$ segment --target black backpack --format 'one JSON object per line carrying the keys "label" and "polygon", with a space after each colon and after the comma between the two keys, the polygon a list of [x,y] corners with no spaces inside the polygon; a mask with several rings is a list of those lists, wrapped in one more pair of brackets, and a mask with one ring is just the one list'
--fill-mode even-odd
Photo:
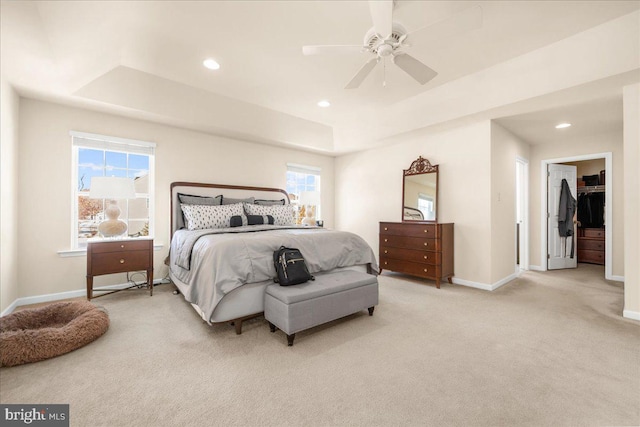
{"label": "black backpack", "polygon": [[278,250],[274,251],[274,265],[276,270],[277,276],[273,281],[283,286],[295,285],[306,282],[310,280],[315,280],[314,276],[311,275],[306,265],[304,258],[299,250],[294,248],[288,248],[281,246]]}

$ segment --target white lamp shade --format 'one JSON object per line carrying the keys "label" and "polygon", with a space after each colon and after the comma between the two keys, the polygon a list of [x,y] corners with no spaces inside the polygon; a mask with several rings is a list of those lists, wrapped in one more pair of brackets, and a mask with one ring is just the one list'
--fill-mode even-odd
{"label": "white lamp shade", "polygon": [[135,188],[133,179],[120,177],[92,177],[90,184],[90,188],[89,197],[97,199],[131,199],[135,198]]}
{"label": "white lamp shade", "polygon": [[316,206],[320,204],[320,192],[316,191],[302,191],[300,195],[300,203],[304,205],[312,205]]}

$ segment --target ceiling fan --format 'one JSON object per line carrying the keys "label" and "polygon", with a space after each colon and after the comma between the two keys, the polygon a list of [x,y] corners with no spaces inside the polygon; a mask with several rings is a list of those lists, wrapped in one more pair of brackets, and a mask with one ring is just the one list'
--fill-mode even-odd
{"label": "ceiling fan", "polygon": [[369,5],[373,26],[365,35],[363,45],[337,45],[303,46],[302,50],[304,55],[366,53],[373,55],[360,69],[344,88],[349,89],[357,89],[379,62],[389,57],[393,63],[422,85],[436,77],[438,73],[412,56],[404,52],[404,48],[411,47],[406,41],[417,42],[424,40],[442,39],[466,31],[478,28],[482,25],[482,9],[478,6],[472,7],[441,21],[410,33],[399,23],[393,21],[393,13],[394,1],[370,0]]}

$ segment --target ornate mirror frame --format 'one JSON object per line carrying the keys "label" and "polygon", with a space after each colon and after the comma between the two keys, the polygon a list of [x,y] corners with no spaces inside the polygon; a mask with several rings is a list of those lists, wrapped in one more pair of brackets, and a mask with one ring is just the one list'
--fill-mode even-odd
{"label": "ornate mirror frame", "polygon": [[[403,222],[437,222],[438,194],[438,165],[433,165],[426,159],[420,156],[417,160],[413,161],[411,165],[408,169],[403,170],[402,210],[402,215],[401,217]],[[421,211],[417,210],[417,206],[407,206],[406,201],[407,177],[418,175],[425,175],[427,174],[435,174],[435,179],[431,179],[430,181],[435,181],[435,188],[433,192],[434,201],[433,199],[434,208],[433,213],[433,218],[425,219]],[[409,218],[415,215],[415,218]]]}

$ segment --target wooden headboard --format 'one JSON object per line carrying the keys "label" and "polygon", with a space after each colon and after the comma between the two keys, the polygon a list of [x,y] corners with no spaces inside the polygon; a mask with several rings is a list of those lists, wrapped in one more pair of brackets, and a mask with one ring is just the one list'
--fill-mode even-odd
{"label": "wooden headboard", "polygon": [[243,198],[255,197],[257,199],[265,199],[269,200],[276,199],[285,199],[286,203],[291,203],[288,194],[285,190],[273,188],[244,186],[187,182],[173,182],[170,187],[171,191],[171,238],[178,227],[178,218],[182,218],[182,213],[177,193],[201,196],[215,197],[222,194],[225,197],[242,199]]}

